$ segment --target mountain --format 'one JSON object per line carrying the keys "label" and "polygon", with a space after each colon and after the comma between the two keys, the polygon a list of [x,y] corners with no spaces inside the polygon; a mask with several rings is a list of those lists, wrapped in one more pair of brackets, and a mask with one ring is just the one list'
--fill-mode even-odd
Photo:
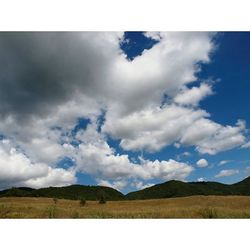
{"label": "mountain", "polygon": [[13,188],[0,191],[0,197],[45,197],[69,199],[75,200],[79,199],[94,200],[100,200],[101,196],[108,200],[133,200],[156,199],[178,197],[182,197],[196,195],[250,195],[250,177],[249,177],[237,183],[229,185],[216,182],[185,182],[173,180],[147,188],[124,195],[120,192],[110,187],[98,186],[94,186],[74,185],[62,187],[51,187],[38,189],[34,189],[26,187]]}
{"label": "mountain", "polygon": [[0,197],[44,197],[59,198],[77,200],[75,199],[98,200],[103,197],[107,200],[124,200],[124,195],[120,192],[114,189],[109,187],[99,186],[95,186],[73,185],[70,186],[60,187],[51,187],[38,189],[24,188],[23,187],[19,188],[13,188],[1,191],[0,192]]}
{"label": "mountain", "polygon": [[235,191],[236,194],[250,195],[250,176],[245,179],[239,182],[232,185],[231,185]]}
{"label": "mountain", "polygon": [[182,197],[194,195],[250,195],[250,176],[242,181],[231,185],[223,184],[216,182],[188,182],[190,183],[185,182],[172,180],[173,181],[168,181],[164,183],[155,185],[141,190],[129,193],[125,197],[126,199],[133,200],[156,199],[176,197]]}

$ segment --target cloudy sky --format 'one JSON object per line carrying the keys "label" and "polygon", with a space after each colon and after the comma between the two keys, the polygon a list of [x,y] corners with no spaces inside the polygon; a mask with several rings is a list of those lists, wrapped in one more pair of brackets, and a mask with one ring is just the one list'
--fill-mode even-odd
{"label": "cloudy sky", "polygon": [[250,33],[156,32],[42,33],[10,33],[0,33],[0,189],[16,186],[40,187],[69,185],[74,183],[111,186],[125,193],[172,179],[187,181],[206,181],[210,180],[231,183],[241,180],[250,174],[250,138],[249,134],[250,114],[249,96],[250,90],[249,60],[250,52]]}

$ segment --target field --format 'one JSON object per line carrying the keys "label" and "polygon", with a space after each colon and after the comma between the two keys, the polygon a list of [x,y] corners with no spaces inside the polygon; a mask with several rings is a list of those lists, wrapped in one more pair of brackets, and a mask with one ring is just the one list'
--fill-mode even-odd
{"label": "field", "polygon": [[190,197],[178,198],[160,199],[156,200],[110,201],[105,204],[100,204],[96,201],[87,201],[85,205],[81,206],[79,201],[59,199],[55,201],[51,198],[0,198],[0,218],[250,218],[250,196],[192,196]]}

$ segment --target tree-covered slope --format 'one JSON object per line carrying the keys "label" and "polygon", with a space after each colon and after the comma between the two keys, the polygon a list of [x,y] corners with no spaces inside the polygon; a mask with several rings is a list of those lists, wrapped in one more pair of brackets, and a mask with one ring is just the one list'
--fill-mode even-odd
{"label": "tree-covered slope", "polygon": [[71,186],[59,187],[51,187],[38,189],[20,188],[13,188],[6,190],[0,191],[0,197],[6,197],[10,196],[21,197],[51,197],[55,198],[74,199],[98,200],[103,196],[107,200],[124,200],[124,195],[120,192],[110,187],[96,186],[73,185]]}
{"label": "tree-covered slope", "polygon": [[94,186],[74,185],[62,187],[51,187],[38,189],[34,189],[26,187],[14,188],[0,191],[0,197],[49,197],[54,198],[75,199],[98,200],[103,197],[107,200],[122,200],[126,199],[131,200],[158,199],[164,198],[181,197],[196,195],[250,195],[250,177],[249,177],[239,182],[231,185],[214,182],[185,182],[172,180],[164,183],[155,185],[151,187],[141,190],[129,193],[125,196],[120,192],[110,187],[98,186]]}
{"label": "tree-covered slope", "polygon": [[178,181],[170,181],[160,184],[155,185],[151,187],[141,190],[129,193],[125,196],[127,200],[128,199],[155,199],[177,197],[182,197],[194,195],[250,195],[250,176],[244,180],[238,183],[230,185],[223,184],[216,182],[189,182],[189,183]]}

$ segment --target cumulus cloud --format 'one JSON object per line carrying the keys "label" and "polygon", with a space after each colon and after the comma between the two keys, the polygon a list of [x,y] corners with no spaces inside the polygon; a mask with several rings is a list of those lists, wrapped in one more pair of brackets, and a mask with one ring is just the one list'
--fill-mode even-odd
{"label": "cumulus cloud", "polygon": [[196,110],[171,104],[172,105],[166,105],[160,108],[151,108],[122,117],[118,119],[107,120],[103,127],[103,131],[109,134],[115,138],[122,138],[120,145],[127,150],[146,150],[150,152],[158,151],[164,147],[176,142],[176,141],[183,145],[192,145],[196,146],[196,150],[202,153],[215,154],[241,145],[245,141],[245,137],[243,134],[245,130],[245,125],[243,121],[238,121],[235,126],[223,126],[206,118],[210,115],[203,110]]}
{"label": "cumulus cloud", "polygon": [[197,106],[201,100],[202,100],[207,96],[211,95],[213,92],[211,86],[205,83],[203,83],[198,87],[193,87],[190,89],[189,89],[185,87],[180,93],[175,96],[174,101],[179,104],[184,105],[186,105]]}
{"label": "cumulus cloud", "polygon": [[185,180],[186,177],[194,170],[193,167],[187,164],[182,162],[178,162],[174,160],[170,159],[167,161],[161,161],[157,160],[153,161],[147,160],[142,159],[142,164],[141,162],[142,167],[138,167],[136,170],[138,176],[143,179],[147,180],[148,179],[159,178],[166,181],[166,180],[170,180],[174,179],[179,180]]}
{"label": "cumulus cloud", "polygon": [[14,186],[28,186],[36,188],[40,187],[49,186],[59,186],[73,184],[76,180],[74,171],[70,170],[66,170],[61,168],[53,168],[43,163],[35,163],[31,162],[29,158],[24,154],[11,146],[11,142],[8,140],[2,140],[0,143],[0,188],[4,188]]}
{"label": "cumulus cloud", "polygon": [[203,167],[207,167],[208,165],[208,163],[206,159],[202,158],[203,159],[198,160],[196,163],[197,166],[203,168]]}
{"label": "cumulus cloud", "polygon": [[102,178],[117,180],[121,178],[138,178],[146,180],[157,178],[164,180],[177,179],[184,180],[193,170],[192,166],[185,163],[175,161],[171,159],[167,161],[157,161],[159,160],[152,161],[141,158],[139,163],[132,162],[127,154],[117,154],[114,149],[109,146],[106,141],[104,135],[98,133],[94,124],[90,124],[85,131],[82,131],[78,133],[77,137],[81,142],[75,152],[75,156],[77,165],[77,170]]}
{"label": "cumulus cloud", "polygon": [[[109,71],[110,64],[113,64],[113,57],[118,54],[119,47],[119,43],[115,41],[123,35],[118,33],[97,33],[87,32],[83,33],[51,32],[46,33],[42,32],[28,32],[24,33],[11,32],[7,33],[2,33],[0,37],[0,54],[1,76],[0,80],[1,86],[0,97],[1,103],[0,114],[3,116],[14,115],[21,119],[29,115],[44,116],[51,113],[61,104],[72,99],[73,94],[80,91],[84,94],[89,94],[98,95],[106,89],[99,83],[103,81],[103,73]],[[98,70],[99,74],[94,73]]]}
{"label": "cumulus cloud", "polygon": [[215,178],[226,177],[238,174],[239,172],[239,170],[237,169],[224,169],[226,170],[221,170],[216,176],[215,174]]}
{"label": "cumulus cloud", "polygon": [[245,139],[244,133],[245,129],[245,123],[242,121],[238,121],[235,126],[223,126],[210,120],[202,118],[194,122],[185,132],[184,136],[181,139],[181,143],[189,145],[196,145],[196,150],[201,153],[206,154],[205,153],[213,155],[219,152],[223,151],[228,150],[241,145],[244,143]]}
{"label": "cumulus cloud", "polygon": [[144,149],[152,152],[156,151],[181,139],[183,132],[197,120],[204,116],[208,115],[205,111],[199,110],[192,110],[187,108],[174,105],[168,105],[161,107],[148,109],[125,116],[118,119],[107,120],[103,127],[103,131],[110,134],[115,138],[122,138],[120,145],[127,150],[139,150]]}

